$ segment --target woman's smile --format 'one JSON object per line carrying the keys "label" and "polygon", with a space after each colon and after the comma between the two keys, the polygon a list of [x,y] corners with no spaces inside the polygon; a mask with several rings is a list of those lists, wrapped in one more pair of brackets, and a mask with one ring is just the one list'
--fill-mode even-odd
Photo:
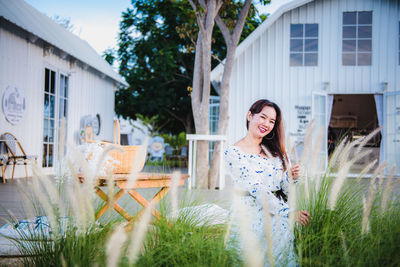
{"label": "woman's smile", "polygon": [[269,132],[268,129],[262,126],[259,126],[259,129],[262,134],[267,133],[265,132]]}

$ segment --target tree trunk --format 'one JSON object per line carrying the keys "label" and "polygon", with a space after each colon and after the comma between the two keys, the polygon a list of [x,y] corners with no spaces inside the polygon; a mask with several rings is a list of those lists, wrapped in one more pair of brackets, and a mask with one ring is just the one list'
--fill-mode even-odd
{"label": "tree trunk", "polygon": [[[215,22],[215,19],[221,6],[222,2],[218,1],[209,1],[206,6],[205,2],[200,2],[204,8],[204,12],[201,17],[197,12],[199,28],[200,28],[196,45],[195,60],[193,80],[193,87],[191,95],[193,115],[195,124],[196,134],[209,134],[209,109],[210,87],[211,57],[212,33]],[[209,146],[208,141],[197,141],[196,166],[196,187],[201,188],[208,188],[208,178]],[[194,5],[192,5],[196,11],[197,11]]]}
{"label": "tree trunk", "polygon": [[[220,90],[220,103],[219,110],[218,129],[217,133],[221,135],[226,135],[227,129],[229,118],[229,102],[230,82],[230,78],[233,68],[235,56],[236,47],[228,47],[227,54]],[[221,142],[216,142],[214,146],[214,150],[212,155],[212,159],[209,174],[209,188],[214,189],[217,183],[219,172],[220,160],[221,146]]]}
{"label": "tree trunk", "polygon": [[[218,134],[225,135],[227,130],[229,107],[230,78],[232,73],[235,58],[235,54],[245,22],[247,16],[251,5],[251,0],[246,0],[240,12],[238,21],[231,35],[230,32],[225,24],[217,14],[216,18],[216,22],[222,33],[227,46],[227,52],[221,84],[220,93],[219,121],[218,122]],[[220,163],[221,143],[217,142],[214,147],[214,151],[212,157],[212,161],[209,173],[209,187],[214,188],[216,187]]]}

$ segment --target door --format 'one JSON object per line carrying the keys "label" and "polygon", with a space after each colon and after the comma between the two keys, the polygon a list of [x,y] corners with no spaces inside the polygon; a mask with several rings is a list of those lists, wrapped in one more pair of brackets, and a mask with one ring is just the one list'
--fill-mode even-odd
{"label": "door", "polygon": [[44,87],[44,97],[43,128],[43,137],[42,142],[43,148],[42,167],[44,168],[53,167],[57,158],[57,152],[59,141],[61,141],[64,145],[64,150],[65,152],[66,133],[63,134],[63,140],[59,140],[59,131],[61,119],[65,117],[66,121],[66,129],[68,126],[67,120],[68,116],[68,102],[69,80],[68,76],[55,71],[49,68],[45,68]]}
{"label": "door", "polygon": [[391,166],[396,166],[396,174],[399,175],[400,173],[400,90],[395,92],[388,92],[384,93],[383,109],[384,113],[384,122],[382,132],[383,138],[382,142],[384,151],[383,153],[385,161]]}
{"label": "door", "polygon": [[323,139],[321,144],[320,157],[322,161],[323,159],[325,169],[327,166],[327,146],[328,146],[327,142],[328,136],[327,138],[328,120],[327,116],[328,112],[328,97],[327,93],[318,91],[314,91],[312,94],[312,118],[314,121],[316,127],[315,138],[312,139],[315,140],[322,130]]}

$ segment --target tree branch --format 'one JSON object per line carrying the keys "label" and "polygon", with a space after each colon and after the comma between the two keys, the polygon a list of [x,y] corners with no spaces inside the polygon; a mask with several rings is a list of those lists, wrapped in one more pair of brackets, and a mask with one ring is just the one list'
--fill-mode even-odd
{"label": "tree branch", "polygon": [[194,46],[196,46],[196,41],[191,37],[187,34],[188,37]]}
{"label": "tree branch", "polygon": [[191,0],[189,0],[189,2],[195,12],[197,12],[197,8],[193,1]]}
{"label": "tree branch", "polygon": [[[204,26],[202,22],[202,18],[199,12],[198,11],[196,6],[192,0],[189,0],[189,2],[195,12],[198,24],[201,31],[205,32]],[[205,3],[203,1],[199,1],[201,5],[201,2]]]}
{"label": "tree branch", "polygon": [[204,0],[199,0],[200,5],[205,9],[205,12],[207,12],[207,5]]}
{"label": "tree branch", "polygon": [[201,20],[205,20],[197,13],[199,12],[196,12],[196,15],[199,27],[201,32],[204,32],[202,33],[206,34],[206,32],[205,28],[203,24],[203,21]]}
{"label": "tree branch", "polygon": [[184,78],[190,80],[192,80],[193,77],[190,77],[190,76],[177,73],[175,73],[176,76]]}
{"label": "tree branch", "polygon": [[208,3],[208,11],[205,15],[205,27],[207,31],[202,39],[203,59],[203,90],[201,98],[201,102],[204,109],[209,104],[210,88],[210,83],[211,61],[211,54],[212,38],[212,34],[213,28],[215,24],[215,18],[219,11],[217,8],[221,4],[214,1],[216,0],[210,0]]}
{"label": "tree branch", "polygon": [[217,15],[215,20],[222,33],[226,43],[227,43],[228,46],[230,42],[231,44],[232,38],[231,34],[230,32],[226,25],[223,21],[221,17],[218,15]]}
{"label": "tree branch", "polygon": [[191,95],[193,113],[197,112],[197,108],[200,104],[201,103],[200,98],[202,87],[202,72],[203,74],[202,67],[202,42],[201,40],[202,36],[202,32],[200,30],[198,33],[195,51],[195,59],[193,73],[193,89]]}
{"label": "tree branch", "polygon": [[218,1],[217,2],[217,7],[216,5],[217,15],[219,11],[222,6],[223,2],[222,0]]}
{"label": "tree branch", "polygon": [[171,111],[166,108],[163,108],[164,112],[165,111],[172,116],[183,123],[185,126],[185,120],[179,117]]}
{"label": "tree branch", "polygon": [[217,55],[213,54],[211,54],[212,57],[217,60],[220,64],[224,65],[223,61],[219,59],[219,57]]}
{"label": "tree branch", "polygon": [[232,40],[236,46],[238,44],[245,22],[247,16],[251,5],[252,0],[246,0],[246,1],[243,7],[240,12],[238,21],[234,29]]}
{"label": "tree branch", "polygon": [[166,120],[165,122],[156,129],[155,128],[155,132],[158,132],[167,125],[170,121],[171,120]]}
{"label": "tree branch", "polygon": [[179,80],[173,79],[171,80],[169,80],[165,82],[160,84],[160,86],[162,86],[175,82]]}

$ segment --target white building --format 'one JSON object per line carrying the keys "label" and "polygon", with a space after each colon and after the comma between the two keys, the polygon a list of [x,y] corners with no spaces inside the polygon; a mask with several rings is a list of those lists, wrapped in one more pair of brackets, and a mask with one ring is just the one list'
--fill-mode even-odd
{"label": "white building", "polygon": [[[397,173],[400,173],[400,5],[398,0],[296,0],[283,6],[274,13],[247,38],[238,46],[235,63],[231,79],[230,103],[229,110],[228,143],[234,143],[246,134],[245,117],[250,106],[256,99],[265,98],[277,103],[282,109],[287,133],[293,142],[303,142],[305,126],[313,119],[325,129],[324,148],[327,147],[328,125],[338,135],[351,128],[350,133],[355,137],[364,135],[379,126],[383,127],[382,134],[369,143],[381,160],[397,166]],[[218,84],[224,66],[219,65],[212,72],[213,84]],[[323,157],[327,154],[325,150]]]}
{"label": "white building", "polygon": [[124,119],[121,117],[119,117],[120,125],[120,139],[121,145],[142,145],[146,137],[150,136],[149,130],[147,128],[139,119],[134,120],[130,119]]}
{"label": "white building", "polygon": [[[67,123],[67,142],[71,144],[77,144],[83,124],[90,122],[95,125],[96,139],[107,140],[113,140],[114,96],[114,92],[121,86],[128,85],[111,67],[88,43],[65,29],[40,12],[21,0],[0,0],[0,94],[2,98],[2,109],[0,117],[0,134],[7,132],[14,134],[20,141],[27,154],[38,155],[39,163],[48,173],[52,173],[56,161],[59,127],[61,118],[65,116]],[[16,168],[16,176],[24,176],[24,168]],[[5,177],[10,178],[10,167]]]}

